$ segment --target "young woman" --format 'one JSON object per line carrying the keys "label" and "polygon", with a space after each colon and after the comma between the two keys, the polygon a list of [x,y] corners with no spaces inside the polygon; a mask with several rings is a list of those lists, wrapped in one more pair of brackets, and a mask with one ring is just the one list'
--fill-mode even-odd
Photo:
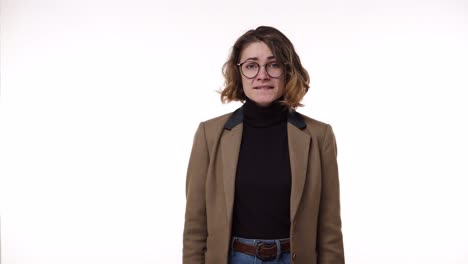
{"label": "young woman", "polygon": [[183,264],[203,263],[210,264],[291,263],[324,264],[344,264],[344,253],[341,226],[337,152],[334,134],[330,125],[295,112],[309,87],[309,77],[289,39],[275,28],[262,26],[247,32],[238,39],[234,45],[230,56],[223,68],[225,87],[221,94],[222,102],[241,101],[244,105],[235,111],[200,123],[195,135],[187,173],[186,192],[187,199],[183,243]]}

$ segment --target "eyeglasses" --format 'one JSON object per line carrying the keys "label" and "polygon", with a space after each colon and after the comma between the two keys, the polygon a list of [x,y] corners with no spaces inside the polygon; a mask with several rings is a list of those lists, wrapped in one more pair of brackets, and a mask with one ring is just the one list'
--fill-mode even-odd
{"label": "eyeglasses", "polygon": [[255,78],[258,74],[260,71],[260,67],[265,67],[267,74],[272,78],[278,78],[283,75],[284,68],[284,64],[277,62],[270,62],[263,65],[259,65],[258,63],[251,61],[245,61],[245,62],[237,64],[240,68],[241,72],[246,78],[251,79]]}

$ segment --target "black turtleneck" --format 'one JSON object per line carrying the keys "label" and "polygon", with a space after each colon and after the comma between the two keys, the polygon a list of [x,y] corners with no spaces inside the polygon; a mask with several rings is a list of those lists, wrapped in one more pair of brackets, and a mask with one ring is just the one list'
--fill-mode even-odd
{"label": "black turtleneck", "polygon": [[242,140],[237,167],[235,186],[235,198],[233,216],[232,235],[244,238],[277,239],[289,237],[290,225],[290,209],[291,175],[287,135],[287,108],[279,104],[277,100],[267,107],[258,106],[255,102],[247,99],[243,107],[244,113]]}

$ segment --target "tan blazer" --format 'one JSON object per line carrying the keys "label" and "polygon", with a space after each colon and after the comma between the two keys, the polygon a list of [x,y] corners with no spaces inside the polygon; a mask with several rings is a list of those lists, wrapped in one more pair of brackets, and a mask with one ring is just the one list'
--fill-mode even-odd
{"label": "tan blazer", "polygon": [[[290,215],[291,261],[298,264],[345,264],[341,226],[339,188],[336,141],[331,126],[293,111],[288,114],[287,129],[292,180]],[[236,170],[243,129],[243,107],[234,112],[200,123],[195,135],[187,172],[186,187],[186,207],[183,240],[183,264],[227,264],[230,244]]]}

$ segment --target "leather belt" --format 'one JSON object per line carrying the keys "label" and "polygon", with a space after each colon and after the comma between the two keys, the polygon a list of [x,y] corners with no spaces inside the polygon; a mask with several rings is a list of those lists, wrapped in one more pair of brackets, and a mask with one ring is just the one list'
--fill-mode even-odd
{"label": "leather belt", "polygon": [[[276,243],[270,244],[269,242],[268,244],[261,242],[257,243],[257,245],[252,245],[243,243],[236,239],[235,239],[233,243],[233,249],[239,252],[254,256],[264,261],[273,260],[277,257],[277,247]],[[280,242],[281,253],[290,251],[290,240],[288,239]]]}

